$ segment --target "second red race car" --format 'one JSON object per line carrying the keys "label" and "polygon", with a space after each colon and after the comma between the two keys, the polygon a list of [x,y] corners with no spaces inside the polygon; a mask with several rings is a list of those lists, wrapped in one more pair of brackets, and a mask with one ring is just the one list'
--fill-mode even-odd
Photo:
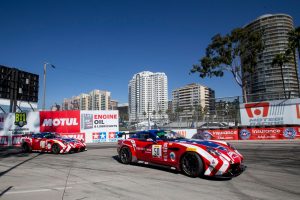
{"label": "second red race car", "polygon": [[22,148],[24,152],[38,151],[41,152],[51,152],[55,154],[77,152],[86,150],[86,144],[82,141],[78,140],[74,138],[63,137],[56,133],[50,132],[43,132],[41,133],[37,133],[26,136],[22,139]]}
{"label": "second red race car", "polygon": [[143,131],[130,134],[129,139],[122,139],[118,141],[118,149],[117,147],[120,163],[127,164],[133,162],[158,165],[168,167],[184,172],[187,176],[194,177],[204,176],[232,178],[241,174],[246,168],[243,163],[244,158],[233,146],[228,143],[223,141],[219,141],[191,139],[187,139],[175,132],[158,130],[152,130],[148,131]]}

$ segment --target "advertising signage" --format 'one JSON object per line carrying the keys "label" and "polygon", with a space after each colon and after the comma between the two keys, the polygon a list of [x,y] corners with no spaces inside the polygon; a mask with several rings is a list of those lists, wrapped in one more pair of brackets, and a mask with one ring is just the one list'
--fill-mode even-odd
{"label": "advertising signage", "polygon": [[241,104],[240,107],[241,120],[241,124],[247,126],[261,126],[284,125],[289,124],[291,125],[296,124],[300,124],[300,98],[296,99],[280,100],[272,101],[268,101],[253,103],[249,103]]}

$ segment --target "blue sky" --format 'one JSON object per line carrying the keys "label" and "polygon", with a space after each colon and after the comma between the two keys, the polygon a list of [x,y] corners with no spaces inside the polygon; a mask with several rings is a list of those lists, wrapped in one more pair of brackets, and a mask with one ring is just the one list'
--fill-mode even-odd
{"label": "blue sky", "polygon": [[241,95],[241,90],[236,84],[230,74],[226,74],[223,78],[200,79],[197,74],[189,75],[189,71],[204,53],[206,47],[209,43],[212,36],[218,33],[225,34],[234,28],[242,26],[262,15],[268,13],[285,13],[291,15],[294,19],[294,24],[300,27],[300,0],[253,0],[249,1],[233,0],[184,0],[180,1],[172,0],[102,0],[28,0],[24,1],[16,0],[0,0],[0,64],[14,67],[40,75],[39,108],[42,104],[43,84],[43,63],[47,61],[55,65],[57,69],[47,68],[47,83],[46,106],[49,107],[55,103],[61,103],[63,98],[67,98],[98,89],[111,91],[112,98],[126,104],[128,100],[128,83],[134,74],[142,71],[165,72],[168,77],[169,100],[171,97],[171,91],[190,83],[196,82],[207,86],[215,90],[217,97],[223,97]]}

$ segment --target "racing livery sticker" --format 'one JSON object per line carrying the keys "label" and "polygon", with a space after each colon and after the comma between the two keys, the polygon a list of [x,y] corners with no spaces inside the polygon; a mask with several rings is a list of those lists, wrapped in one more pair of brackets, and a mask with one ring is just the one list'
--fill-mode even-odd
{"label": "racing livery sticker", "polygon": [[152,148],[152,156],[155,158],[161,158],[162,156],[162,145],[153,145]]}
{"label": "racing livery sticker", "polygon": [[172,152],[171,151],[170,156],[171,161],[175,161],[176,160],[176,156],[174,152]]}

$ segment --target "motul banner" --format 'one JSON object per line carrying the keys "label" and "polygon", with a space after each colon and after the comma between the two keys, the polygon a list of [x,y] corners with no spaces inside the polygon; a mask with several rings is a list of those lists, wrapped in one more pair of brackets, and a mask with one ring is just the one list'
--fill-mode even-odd
{"label": "motul banner", "polygon": [[272,101],[268,101],[252,103],[241,104],[240,107],[241,120],[241,124],[247,126],[258,126],[265,125],[263,126],[278,125],[300,125],[300,98],[296,99],[280,100]]}
{"label": "motul banner", "polygon": [[79,133],[80,131],[80,111],[78,110],[74,110],[70,111],[40,111],[40,131],[43,132],[48,132],[67,133]]}

